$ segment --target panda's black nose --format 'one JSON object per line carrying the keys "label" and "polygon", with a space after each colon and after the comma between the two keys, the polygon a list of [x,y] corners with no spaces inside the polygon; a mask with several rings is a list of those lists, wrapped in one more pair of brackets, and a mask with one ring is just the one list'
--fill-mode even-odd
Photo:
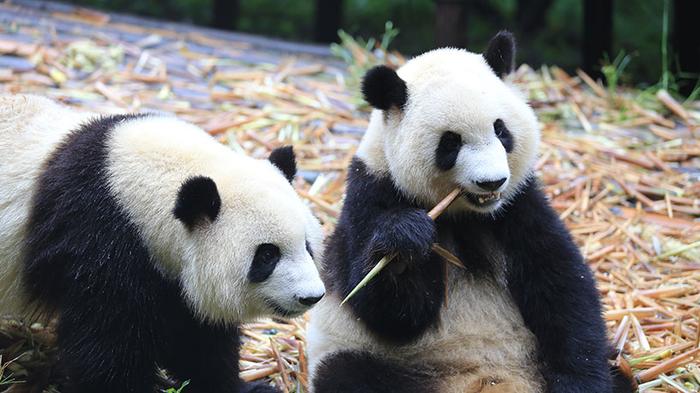
{"label": "panda's black nose", "polygon": [[497,180],[491,181],[479,181],[475,183],[481,188],[487,191],[494,191],[498,189],[502,184],[504,184],[507,179],[508,178],[502,178]]}
{"label": "panda's black nose", "polygon": [[311,306],[315,304],[322,299],[323,295],[319,296],[311,297],[302,297],[298,298],[299,303],[306,306]]}

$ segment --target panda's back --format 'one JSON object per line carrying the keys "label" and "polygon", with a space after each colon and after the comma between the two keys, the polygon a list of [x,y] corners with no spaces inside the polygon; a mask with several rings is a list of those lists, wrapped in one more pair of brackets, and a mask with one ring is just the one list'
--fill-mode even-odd
{"label": "panda's back", "polygon": [[80,113],[59,105],[45,98],[31,95],[2,95],[0,99],[0,163],[0,180],[3,184],[0,188],[0,276],[4,278],[0,283],[0,313],[13,313],[23,305],[19,290],[19,278],[22,244],[26,229],[27,218],[30,212],[32,197],[37,181],[48,158],[69,132],[92,115],[87,113]]}

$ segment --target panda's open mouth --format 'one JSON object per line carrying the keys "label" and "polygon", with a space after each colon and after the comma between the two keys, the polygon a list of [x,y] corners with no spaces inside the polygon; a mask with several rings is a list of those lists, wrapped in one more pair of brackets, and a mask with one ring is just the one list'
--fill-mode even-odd
{"label": "panda's open mouth", "polygon": [[501,197],[501,192],[496,192],[481,194],[477,194],[465,191],[463,195],[469,202],[476,206],[481,207],[488,207],[494,205],[500,201]]}

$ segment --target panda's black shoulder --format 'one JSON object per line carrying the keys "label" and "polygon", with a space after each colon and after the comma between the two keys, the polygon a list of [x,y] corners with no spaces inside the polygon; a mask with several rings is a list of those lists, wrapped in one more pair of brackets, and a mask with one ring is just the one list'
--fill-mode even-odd
{"label": "panda's black shoulder", "polygon": [[502,211],[495,214],[495,221],[496,227],[503,229],[507,228],[517,232],[521,231],[526,228],[535,226],[547,229],[546,233],[569,239],[570,234],[556,212],[552,207],[549,200],[545,194],[542,186],[540,182],[534,175],[529,175],[525,180],[517,193]]}
{"label": "panda's black shoulder", "polygon": [[[82,124],[68,134],[44,163],[31,198],[31,205],[24,243],[25,253],[22,276],[25,289],[31,297],[45,301],[49,306],[60,301],[62,295],[71,289],[71,284],[77,284],[83,280],[97,279],[93,274],[102,268],[96,261],[127,259],[147,259],[148,254],[137,233],[137,229],[118,204],[108,188],[109,181],[107,173],[108,142],[110,134],[120,123],[138,118],[144,115],[112,115],[97,117]],[[108,268],[101,271],[110,274]],[[122,254],[129,252],[128,258]]]}

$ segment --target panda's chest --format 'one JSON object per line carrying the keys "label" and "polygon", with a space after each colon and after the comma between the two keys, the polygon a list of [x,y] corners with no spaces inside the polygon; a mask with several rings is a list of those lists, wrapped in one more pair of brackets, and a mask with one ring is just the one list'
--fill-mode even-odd
{"label": "panda's chest", "polygon": [[507,266],[505,251],[500,246],[488,227],[480,227],[474,224],[466,225],[445,224],[439,223],[437,227],[438,236],[437,243],[445,249],[449,251],[460,260],[466,268],[460,271],[465,275],[475,279],[495,280],[505,285],[505,275]]}
{"label": "panda's chest", "polygon": [[441,312],[439,324],[434,334],[452,337],[465,337],[492,336],[482,333],[493,328],[494,332],[511,332],[518,334],[525,329],[522,319],[510,295],[506,281],[507,255],[487,228],[480,228],[474,225],[464,226],[438,226],[438,243],[458,258],[464,264],[464,269],[447,264],[447,291],[446,302]]}
{"label": "panda's chest", "polygon": [[532,391],[528,387],[535,378],[526,371],[533,360],[535,345],[534,336],[525,326],[521,316],[511,297],[506,284],[505,276],[507,265],[507,256],[491,234],[486,231],[465,230],[458,233],[451,228],[438,228],[438,243],[460,259],[467,268],[461,269],[448,264],[446,304],[442,308],[439,321],[435,328],[430,330],[412,347],[414,358],[421,363],[434,365],[445,373],[453,386],[459,386],[465,391],[472,391],[466,387],[491,379],[495,381],[507,381],[521,387],[513,391],[523,392]]}
{"label": "panda's chest", "polygon": [[441,312],[438,326],[426,333],[414,348],[416,351],[412,357],[417,363],[431,367],[442,382],[441,393],[470,393],[474,392],[525,393],[541,392],[535,357],[536,342],[533,335],[525,326],[521,316],[504,286],[493,280],[470,277],[451,267],[448,276],[448,296]]}

